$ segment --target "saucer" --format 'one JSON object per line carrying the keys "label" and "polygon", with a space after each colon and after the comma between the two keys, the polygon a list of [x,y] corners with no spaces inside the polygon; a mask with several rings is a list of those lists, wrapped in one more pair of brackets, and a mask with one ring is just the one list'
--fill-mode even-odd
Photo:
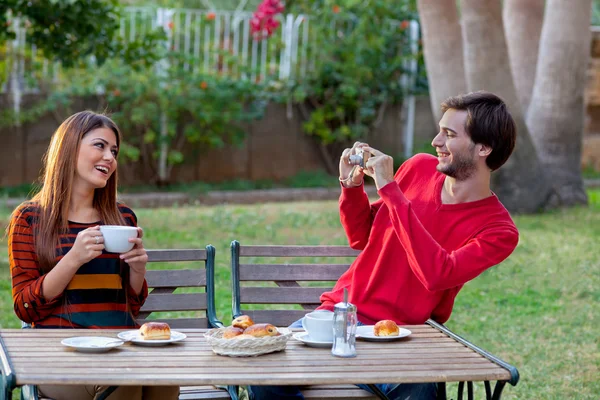
{"label": "saucer", "polygon": [[88,353],[102,353],[124,344],[122,340],[110,337],[91,337],[72,337],[63,339],[61,343],[65,346],[73,348],[78,351]]}
{"label": "saucer", "polygon": [[293,335],[295,339],[307,345],[307,346],[321,348],[331,348],[333,344],[333,341],[318,341],[314,340],[309,336],[307,332],[298,332]]}

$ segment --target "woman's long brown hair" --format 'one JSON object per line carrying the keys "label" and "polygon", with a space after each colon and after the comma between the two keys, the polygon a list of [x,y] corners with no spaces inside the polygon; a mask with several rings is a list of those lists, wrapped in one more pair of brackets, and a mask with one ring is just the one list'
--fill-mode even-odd
{"label": "woman's long brown hair", "polygon": [[[73,182],[76,172],[77,162],[81,140],[88,132],[100,128],[108,128],[115,133],[118,147],[121,141],[121,134],[115,123],[107,116],[89,111],[82,111],[71,116],[62,123],[52,136],[51,142],[43,160],[44,165],[43,182],[42,188],[32,199],[39,207],[39,215],[34,233],[34,242],[40,268],[46,273],[52,269],[56,263],[57,249],[59,242],[59,235],[68,232],[68,218]],[[93,202],[93,206],[98,212],[104,224],[124,225],[125,222],[117,206],[117,175],[116,170],[111,176],[104,188],[95,189]]]}

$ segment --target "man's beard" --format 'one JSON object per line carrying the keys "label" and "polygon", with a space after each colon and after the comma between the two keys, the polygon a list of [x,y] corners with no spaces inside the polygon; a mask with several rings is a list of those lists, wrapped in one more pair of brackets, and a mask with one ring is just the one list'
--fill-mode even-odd
{"label": "man's beard", "polygon": [[467,154],[454,155],[454,158],[452,162],[446,165],[438,165],[437,169],[440,172],[459,181],[463,181],[471,177],[475,172],[477,167],[472,152],[473,147],[474,149],[474,145],[469,147],[469,153]]}

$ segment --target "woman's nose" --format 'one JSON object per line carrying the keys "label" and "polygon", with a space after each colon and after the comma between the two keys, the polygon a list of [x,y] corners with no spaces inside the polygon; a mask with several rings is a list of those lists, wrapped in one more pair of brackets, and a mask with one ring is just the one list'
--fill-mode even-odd
{"label": "woman's nose", "polygon": [[106,160],[111,161],[114,159],[114,153],[113,155],[112,151],[105,151],[104,153],[104,157],[102,157]]}

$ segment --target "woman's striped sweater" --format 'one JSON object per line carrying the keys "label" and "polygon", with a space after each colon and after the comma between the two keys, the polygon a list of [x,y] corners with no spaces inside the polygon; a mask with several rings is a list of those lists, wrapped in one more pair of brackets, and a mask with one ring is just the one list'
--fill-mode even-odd
{"label": "woman's striped sweater", "polygon": [[[34,231],[39,213],[39,208],[36,203],[29,202],[21,205],[15,213],[11,222],[14,228],[8,239],[8,250],[12,281],[13,304],[16,315],[23,321],[31,324],[36,328],[109,328],[124,329],[138,326],[132,317],[137,315],[148,294],[148,289],[145,281],[140,295],[136,295],[129,283],[127,265],[119,260],[119,254],[103,252],[100,256],[81,266],[62,294],[47,302],[42,293],[42,284],[46,276],[40,270],[34,246]],[[72,247],[79,231],[102,223],[79,223],[69,221],[68,233],[59,235],[60,244],[57,248],[56,262],[60,261]],[[137,218],[131,209],[119,203],[119,209],[128,225],[137,227]]]}

